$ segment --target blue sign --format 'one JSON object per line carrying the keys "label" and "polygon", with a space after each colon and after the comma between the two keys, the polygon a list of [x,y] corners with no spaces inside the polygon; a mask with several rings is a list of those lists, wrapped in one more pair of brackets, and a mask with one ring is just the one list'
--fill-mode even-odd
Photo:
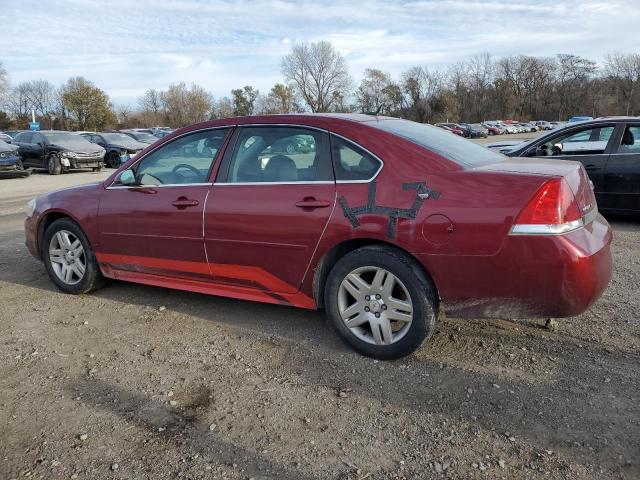
{"label": "blue sign", "polygon": [[40,123],[38,122],[29,122],[29,129],[35,131],[40,130]]}

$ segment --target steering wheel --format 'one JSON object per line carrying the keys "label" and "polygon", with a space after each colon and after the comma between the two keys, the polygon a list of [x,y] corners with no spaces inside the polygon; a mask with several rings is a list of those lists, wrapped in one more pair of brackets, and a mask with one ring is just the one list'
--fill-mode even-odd
{"label": "steering wheel", "polygon": [[179,175],[184,178],[186,178],[184,176],[179,174],[178,172],[180,169],[184,169],[188,170],[194,174],[194,176],[199,177],[201,176],[201,172],[198,169],[191,165],[187,164],[177,164],[172,170],[172,175]]}

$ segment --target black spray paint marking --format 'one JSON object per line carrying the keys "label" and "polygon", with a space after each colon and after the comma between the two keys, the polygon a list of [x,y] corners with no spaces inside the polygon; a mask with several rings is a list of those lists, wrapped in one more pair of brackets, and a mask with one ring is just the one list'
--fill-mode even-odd
{"label": "black spray paint marking", "polygon": [[347,200],[342,196],[337,199],[342,209],[345,217],[354,228],[360,226],[359,215],[370,214],[378,214],[388,216],[387,237],[394,238],[397,224],[399,218],[415,219],[418,212],[426,199],[432,198],[436,200],[440,197],[440,193],[428,188],[424,182],[402,183],[402,190],[416,190],[416,196],[411,207],[406,209],[382,206],[378,206],[375,202],[376,196],[376,182],[374,181],[369,184],[367,202],[367,206],[353,207],[349,207]]}

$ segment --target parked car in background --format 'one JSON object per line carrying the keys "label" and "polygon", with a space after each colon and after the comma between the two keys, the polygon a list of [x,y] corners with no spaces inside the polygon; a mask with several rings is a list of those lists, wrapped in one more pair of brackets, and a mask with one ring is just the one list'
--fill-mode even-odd
{"label": "parked car in background", "polygon": [[[544,318],[579,315],[598,298],[612,277],[611,228],[598,212],[587,175],[580,163],[534,159],[511,159],[433,127],[399,119],[365,115],[309,114],[247,117],[216,120],[183,128],[123,165],[105,181],[47,193],[31,201],[25,225],[26,243],[33,256],[42,260],[53,283],[64,292],[81,295],[99,287],[104,277],[153,285],[311,309],[323,308],[343,339],[365,355],[385,359],[397,358],[416,350],[433,331],[440,311],[456,317]],[[301,136],[316,146],[311,153],[293,155],[273,154],[273,146]],[[201,144],[211,151],[199,155]]]}
{"label": "parked car in background", "polygon": [[144,131],[136,130],[120,130],[120,132],[125,134],[131,137],[137,141],[143,143],[148,144],[152,144],[158,141],[158,137],[150,133]]}
{"label": "parked car in background", "polygon": [[0,133],[0,140],[6,143],[12,143],[13,138],[9,135],[4,133]]}
{"label": "parked car in background", "polygon": [[32,170],[24,168],[17,146],[7,143],[0,139],[0,178],[9,178],[26,177],[30,175]]}
{"label": "parked car in background", "polygon": [[106,150],[104,160],[105,165],[112,168],[116,168],[130,159],[134,157],[141,151],[149,145],[145,143],[139,142],[130,136],[119,132],[103,132],[99,133],[82,133],[81,135],[92,143],[99,145]]}
{"label": "parked car in background", "polygon": [[574,116],[570,118],[569,118],[567,122],[568,123],[581,122],[586,121],[593,120],[593,117],[589,116]]}
{"label": "parked car in background", "polygon": [[495,124],[493,124],[483,123],[483,125],[487,130],[488,135],[500,135],[504,133],[505,133],[505,131],[502,127]]}
{"label": "parked car in background", "polygon": [[462,129],[455,127],[450,127],[444,124],[435,124],[435,126],[436,126],[458,136],[464,137],[464,132]]}
{"label": "parked car in background", "polygon": [[38,169],[44,169],[55,176],[71,169],[88,168],[97,171],[101,169],[105,152],[103,148],[88,141],[80,135],[71,132],[61,131],[23,131],[16,136],[13,143],[19,147],[19,151],[24,165]]}
{"label": "parked car in background", "polygon": [[531,123],[525,122],[521,122],[517,124],[520,128],[521,126],[522,133],[531,133],[536,132],[538,131],[538,127]]}
{"label": "parked car in background", "polygon": [[540,130],[551,130],[553,129],[553,125],[549,122],[548,121],[544,121],[538,120],[540,121],[535,121],[534,123],[539,129]]}
{"label": "parked car in background", "polygon": [[515,134],[522,133],[522,128],[517,126],[518,125],[510,124],[505,124],[503,125],[505,134]]}
{"label": "parked car in background", "polygon": [[593,184],[598,207],[601,211],[623,214],[640,214],[640,117],[614,117],[614,118],[594,120],[577,123],[569,123],[564,127],[547,133],[535,139],[505,148],[497,148],[506,155],[516,157],[542,157],[556,161],[572,160],[582,163]]}
{"label": "parked car in background", "polygon": [[480,124],[465,124],[460,125],[466,126],[469,130],[469,138],[487,138],[488,134],[488,130]]}

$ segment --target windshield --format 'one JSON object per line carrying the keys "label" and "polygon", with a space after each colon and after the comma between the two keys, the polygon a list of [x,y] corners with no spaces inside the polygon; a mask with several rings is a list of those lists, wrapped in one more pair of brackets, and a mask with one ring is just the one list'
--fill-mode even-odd
{"label": "windshield", "polygon": [[122,133],[101,133],[100,135],[107,141],[111,143],[130,144],[137,143],[134,139],[127,135]]}
{"label": "windshield", "polygon": [[504,160],[505,156],[433,126],[400,119],[386,119],[368,124],[404,138],[440,155],[464,167],[470,167]]}
{"label": "windshield", "polygon": [[153,143],[154,142],[158,140],[158,138],[148,133],[140,132],[132,132],[132,134],[136,139],[140,141]]}
{"label": "windshield", "polygon": [[85,149],[90,148],[94,151],[97,147],[80,135],[72,133],[42,133],[51,144],[52,144],[71,149]]}

